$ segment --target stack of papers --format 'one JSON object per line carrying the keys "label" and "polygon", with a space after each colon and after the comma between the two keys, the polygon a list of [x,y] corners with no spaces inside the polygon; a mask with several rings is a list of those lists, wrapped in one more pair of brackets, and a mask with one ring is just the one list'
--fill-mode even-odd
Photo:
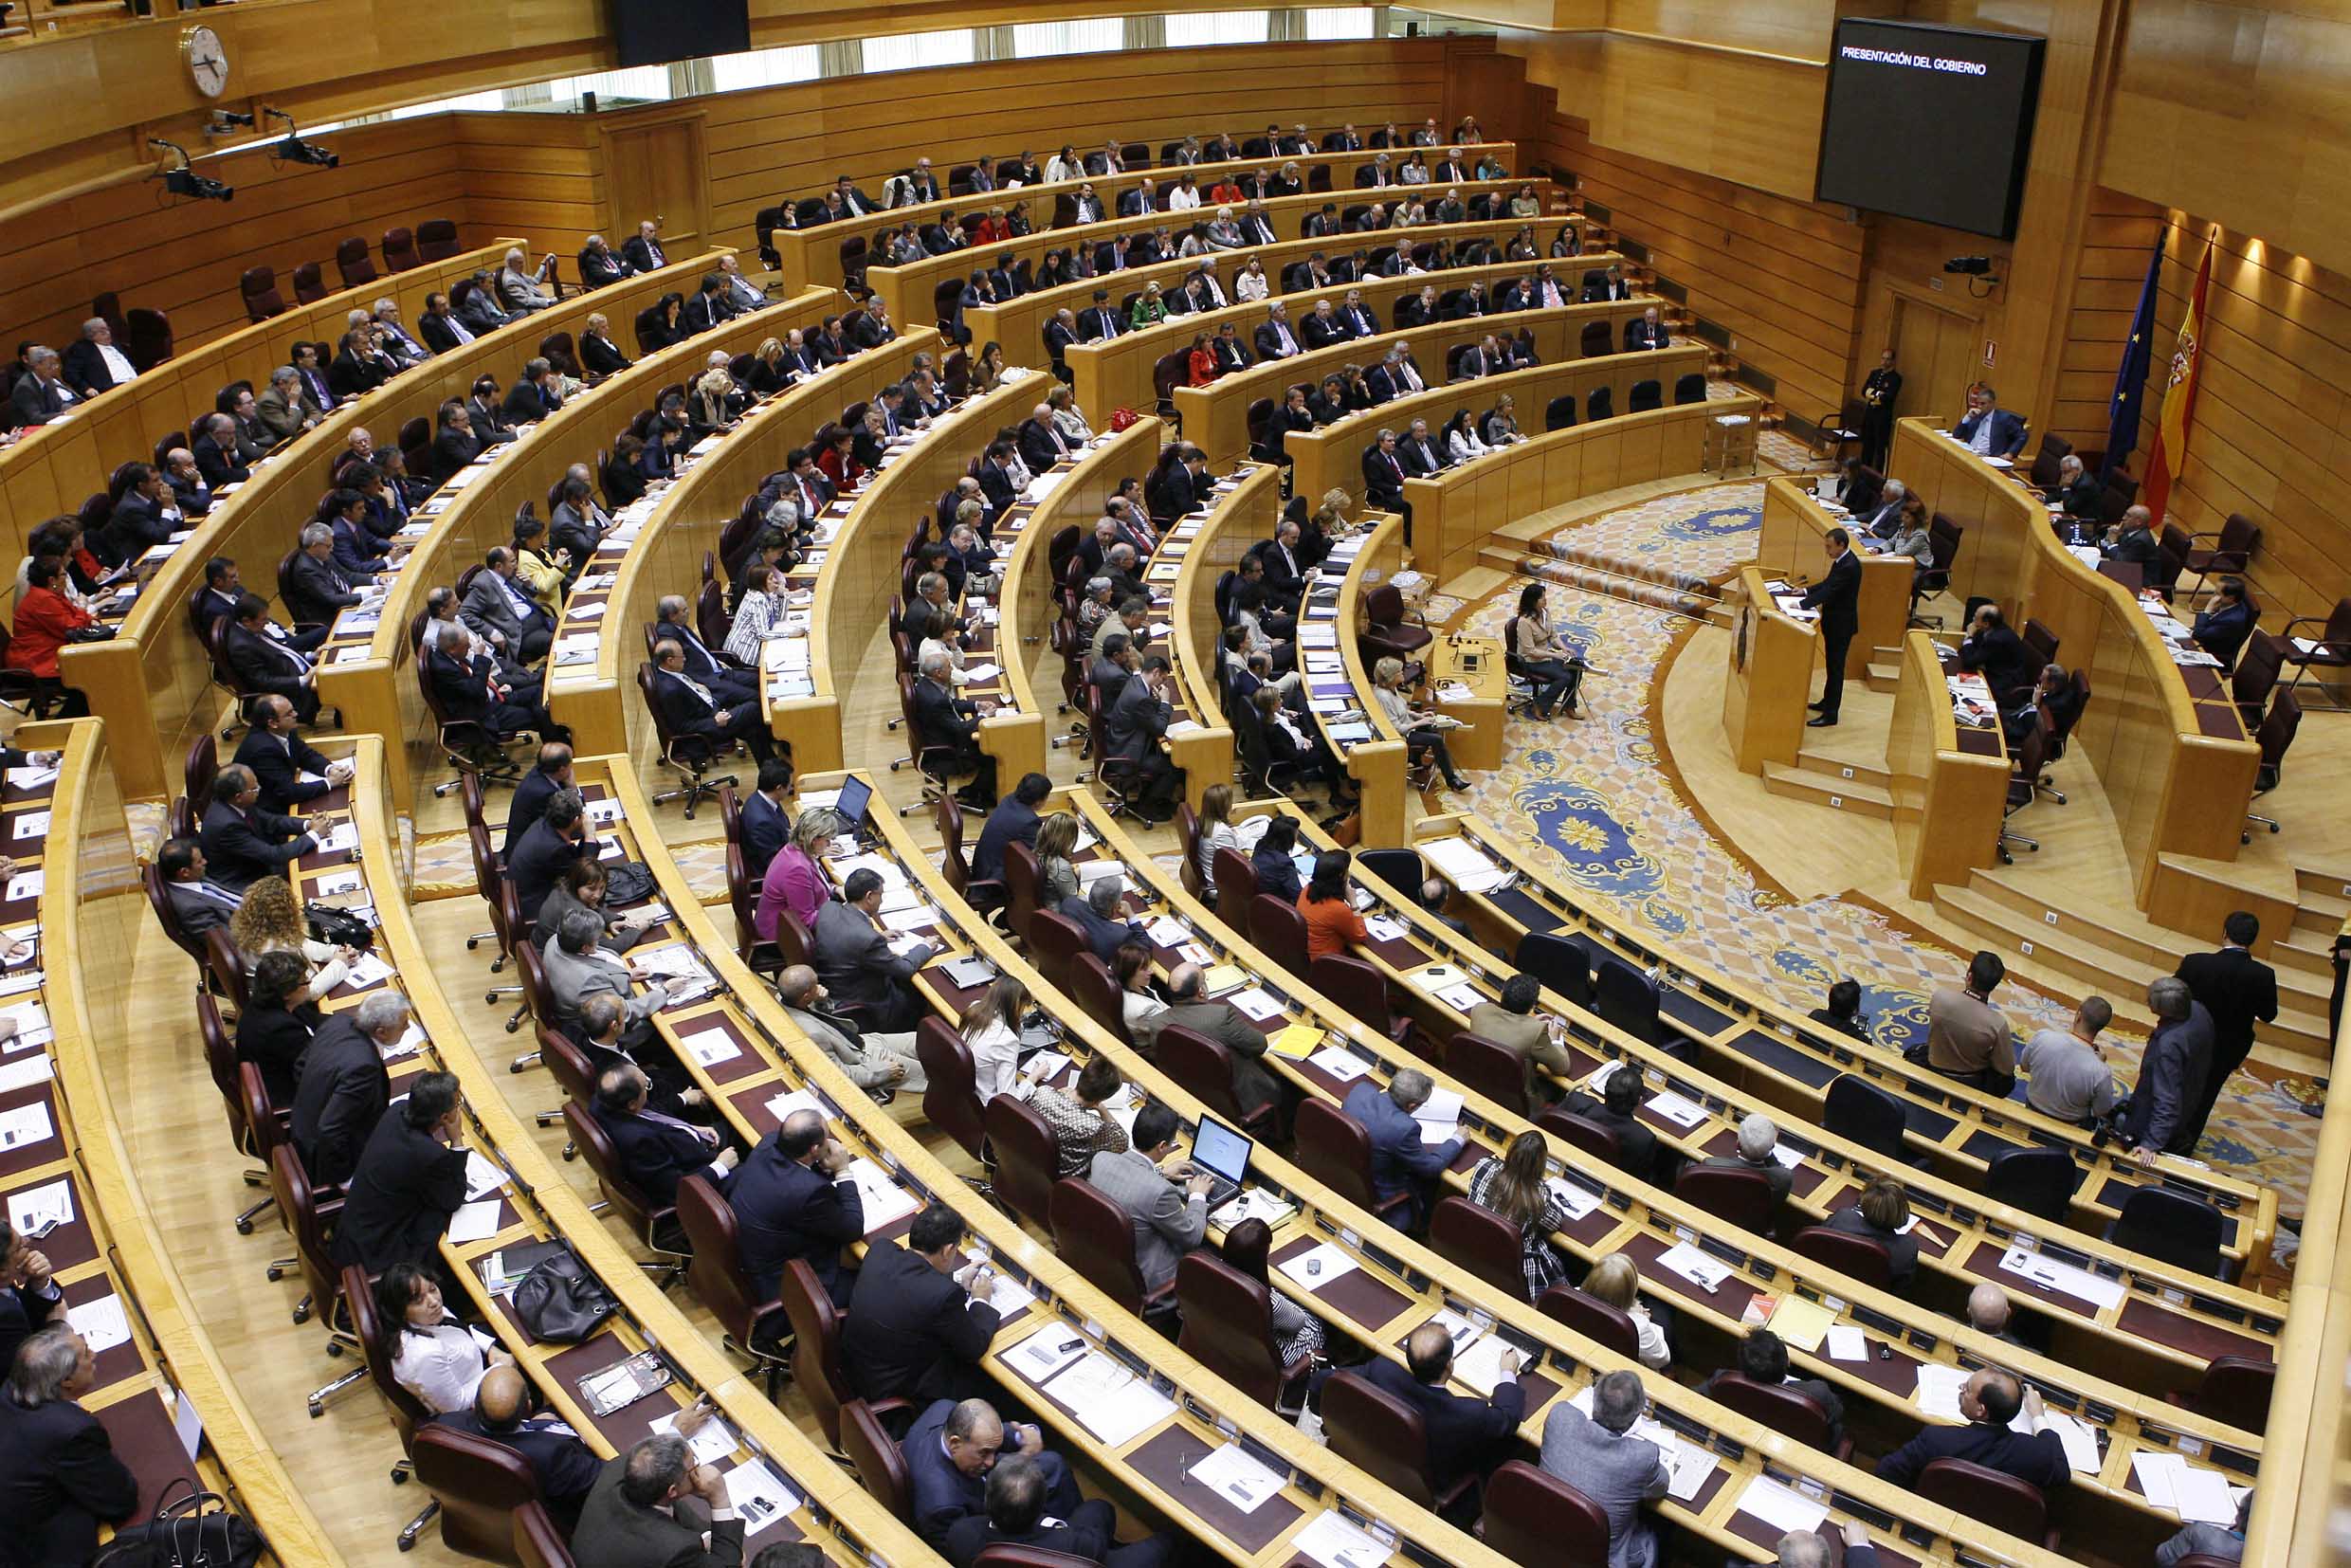
{"label": "stack of papers", "polygon": [[498,1233],[501,1201],[497,1195],[464,1204],[452,1214],[447,1230],[447,1239],[453,1244],[462,1245],[484,1239]]}
{"label": "stack of papers", "polygon": [[1440,1087],[1432,1089],[1428,1100],[1413,1111],[1413,1118],[1418,1125],[1422,1143],[1430,1146],[1440,1145],[1453,1139],[1458,1134],[1458,1123],[1464,1105],[1464,1096],[1458,1091]]}
{"label": "stack of papers", "polygon": [[1053,1378],[1048,1390],[1102,1441],[1114,1447],[1124,1444],[1174,1412],[1174,1401],[1106,1354],[1094,1351]]}
{"label": "stack of papers", "polygon": [[2173,1511],[2185,1522],[2228,1525],[2234,1523],[2237,1504],[2225,1478],[2217,1471],[2191,1465],[2182,1454],[2143,1451],[2132,1455],[2133,1474],[2151,1503]]}
{"label": "stack of papers", "polygon": [[1817,1532],[1828,1517],[1828,1507],[1767,1477],[1759,1476],[1749,1484],[1740,1496],[1736,1510],[1757,1518],[1782,1533]]}
{"label": "stack of papers", "polygon": [[918,1211],[921,1204],[915,1195],[896,1184],[890,1174],[870,1158],[860,1158],[852,1161],[842,1176],[854,1184],[860,1195],[866,1233],[870,1236]]}
{"label": "stack of papers", "polygon": [[1489,891],[1508,879],[1508,872],[1496,866],[1483,851],[1464,838],[1455,836],[1423,843],[1416,846],[1440,874],[1466,892],[1476,893]]}
{"label": "stack of papers", "polygon": [[1190,1479],[1203,1485],[1246,1514],[1249,1514],[1281,1491],[1285,1482],[1282,1476],[1259,1462],[1236,1443],[1220,1446],[1187,1472]]}
{"label": "stack of papers", "polygon": [[1729,1265],[1710,1257],[1692,1245],[1676,1244],[1659,1255],[1657,1262],[1660,1266],[1695,1284],[1711,1295],[1734,1273]]}

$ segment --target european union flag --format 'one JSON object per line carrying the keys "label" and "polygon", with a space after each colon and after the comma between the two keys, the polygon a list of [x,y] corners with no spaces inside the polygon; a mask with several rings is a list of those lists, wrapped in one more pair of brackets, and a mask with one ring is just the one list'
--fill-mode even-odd
{"label": "european union flag", "polygon": [[2163,257],[2163,239],[2158,238],[2110,399],[2109,429],[2102,478],[2124,467],[2135,450],[2151,359],[2151,347],[2159,278]]}

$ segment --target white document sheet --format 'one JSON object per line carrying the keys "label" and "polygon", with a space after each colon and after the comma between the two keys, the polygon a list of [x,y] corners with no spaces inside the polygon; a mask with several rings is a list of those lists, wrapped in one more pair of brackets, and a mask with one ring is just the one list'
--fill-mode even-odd
{"label": "white document sheet", "polygon": [[1245,1514],[1250,1514],[1284,1488],[1283,1477],[1249,1455],[1236,1443],[1218,1447],[1187,1472],[1189,1477],[1217,1493]]}
{"label": "white document sheet", "polygon": [[1813,1502],[1794,1489],[1759,1475],[1741,1493],[1737,1511],[1751,1515],[1783,1532],[1816,1532],[1827,1519],[1829,1511],[1825,1504]]}
{"label": "white document sheet", "polygon": [[486,1238],[497,1233],[501,1204],[499,1198],[493,1196],[463,1205],[451,1215],[447,1233],[448,1241],[461,1245]]}
{"label": "white document sheet", "polygon": [[1283,1261],[1277,1267],[1292,1280],[1311,1292],[1318,1290],[1357,1268],[1356,1261],[1335,1244],[1323,1243],[1309,1250]]}

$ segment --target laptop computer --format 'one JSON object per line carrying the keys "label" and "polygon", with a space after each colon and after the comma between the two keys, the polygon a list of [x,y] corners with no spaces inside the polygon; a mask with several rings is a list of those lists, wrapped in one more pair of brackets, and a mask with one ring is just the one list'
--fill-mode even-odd
{"label": "laptop computer", "polygon": [[1199,1121],[1192,1155],[1192,1164],[1211,1176],[1212,1184],[1206,1198],[1209,1212],[1220,1209],[1240,1191],[1254,1146],[1252,1140],[1214,1118],[1203,1115]]}
{"label": "laptop computer", "polygon": [[851,832],[861,844],[868,841],[869,835],[866,827],[867,809],[871,794],[871,786],[862,776],[852,775],[843,780],[833,808],[841,816],[846,826],[845,830]]}

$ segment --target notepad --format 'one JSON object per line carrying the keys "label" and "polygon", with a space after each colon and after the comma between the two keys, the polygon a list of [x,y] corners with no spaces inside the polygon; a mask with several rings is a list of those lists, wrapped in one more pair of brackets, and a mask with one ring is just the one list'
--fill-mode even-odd
{"label": "notepad", "polygon": [[1793,1294],[1781,1295],[1769,1322],[1772,1331],[1791,1348],[1807,1352],[1815,1350],[1834,1324],[1836,1314],[1817,1302]]}
{"label": "notepad", "polygon": [[1393,1556],[1393,1549],[1345,1519],[1337,1510],[1325,1510],[1297,1533],[1292,1541],[1294,1548],[1325,1568],[1379,1568]]}
{"label": "notepad", "polygon": [[1293,1059],[1307,1059],[1319,1048],[1323,1038],[1323,1030],[1312,1025],[1298,1024],[1286,1026],[1268,1036],[1267,1048],[1271,1053]]}
{"label": "notepad", "polygon": [[1869,1355],[1866,1336],[1859,1327],[1839,1324],[1828,1329],[1826,1339],[1828,1353],[1832,1359],[1848,1361],[1868,1361]]}
{"label": "notepad", "polygon": [[1758,1476],[1742,1492],[1736,1509],[1762,1521],[1782,1533],[1815,1532],[1828,1518],[1829,1508],[1767,1477]]}
{"label": "notepad", "polygon": [[1342,1083],[1349,1083],[1367,1074],[1370,1069],[1368,1065],[1350,1051],[1340,1047],[1325,1047],[1307,1059],[1309,1065]]}
{"label": "notepad", "polygon": [[1269,994],[1254,985],[1232,995],[1230,999],[1233,1006],[1258,1023],[1265,1024],[1281,1017],[1284,1012],[1283,1004]]}
{"label": "notepad", "polygon": [[1658,1265],[1692,1282],[1710,1294],[1718,1290],[1733,1272],[1729,1266],[1707,1255],[1693,1246],[1685,1243],[1676,1245],[1660,1253],[1656,1261]]}
{"label": "notepad", "polygon": [[1516,1348],[1499,1335],[1488,1335],[1473,1343],[1468,1349],[1458,1354],[1452,1367],[1452,1376],[1483,1395],[1490,1396],[1505,1379],[1502,1368],[1502,1358]]}
{"label": "notepad", "polygon": [[1281,1491],[1285,1479],[1251,1456],[1237,1442],[1221,1445],[1187,1472],[1189,1478],[1208,1487],[1247,1516]]}
{"label": "notepad", "polygon": [[464,1204],[450,1216],[446,1238],[454,1245],[462,1245],[488,1238],[498,1232],[501,1203],[499,1197],[493,1196]]}

